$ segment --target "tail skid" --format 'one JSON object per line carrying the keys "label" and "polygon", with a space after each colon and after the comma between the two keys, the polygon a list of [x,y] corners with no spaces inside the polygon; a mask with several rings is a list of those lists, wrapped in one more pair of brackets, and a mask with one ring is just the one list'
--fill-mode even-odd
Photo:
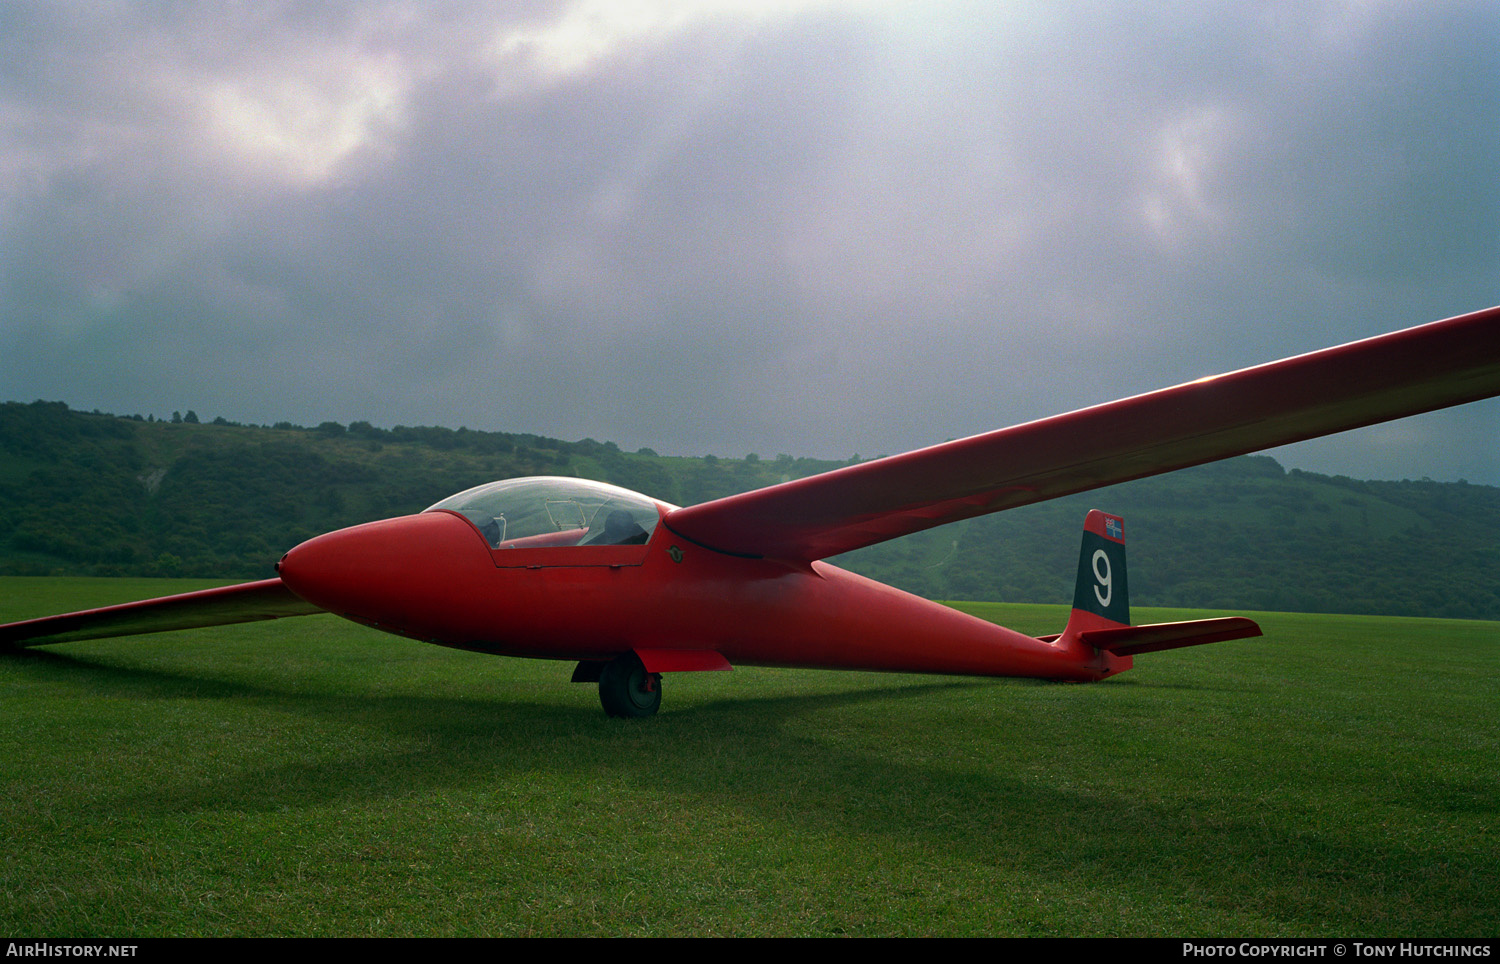
{"label": "tail skid", "polygon": [[1092,648],[1109,676],[1130,668],[1130,657],[1140,654],[1263,635],[1259,625],[1245,617],[1225,617],[1137,626],[1131,626],[1125,560],[1124,525],[1122,518],[1091,509],[1085,521],[1072,611],[1063,633],[1039,638],[1066,648]]}

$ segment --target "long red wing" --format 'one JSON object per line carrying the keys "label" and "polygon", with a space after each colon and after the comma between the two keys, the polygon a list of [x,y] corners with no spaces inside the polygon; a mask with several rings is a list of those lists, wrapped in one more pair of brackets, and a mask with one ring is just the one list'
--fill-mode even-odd
{"label": "long red wing", "polygon": [[277,577],[265,580],[128,603],[92,610],[46,617],[0,626],[0,647],[22,647],[96,638],[120,636],[312,614],[325,611],[295,596]]}
{"label": "long red wing", "polygon": [[798,560],[815,560],[954,521],[1168,471],[1477,400],[1500,394],[1500,311],[1498,307],[931,447],[677,510],[664,519],[669,529],[696,543],[728,553]]}

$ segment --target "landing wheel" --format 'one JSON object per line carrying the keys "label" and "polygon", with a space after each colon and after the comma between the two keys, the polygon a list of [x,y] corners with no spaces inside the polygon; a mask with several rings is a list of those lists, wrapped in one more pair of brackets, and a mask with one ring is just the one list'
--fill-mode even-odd
{"label": "landing wheel", "polygon": [[661,674],[648,673],[638,657],[633,653],[625,653],[602,667],[599,678],[599,696],[605,712],[611,717],[634,718],[649,717],[658,711],[661,701]]}

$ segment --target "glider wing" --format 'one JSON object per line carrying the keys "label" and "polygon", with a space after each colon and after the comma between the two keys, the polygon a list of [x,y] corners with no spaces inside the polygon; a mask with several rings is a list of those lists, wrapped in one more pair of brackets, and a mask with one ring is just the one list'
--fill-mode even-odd
{"label": "glider wing", "polygon": [[278,577],[265,580],[122,604],[98,609],[41,618],[0,626],[0,648],[22,647],[88,639],[121,636],[312,614],[325,611],[302,600],[285,587]]}
{"label": "glider wing", "polygon": [[672,511],[664,523],[685,539],[726,553],[801,561],[815,560],[962,519],[1472,401],[1500,394],[1500,311],[1497,307],[1012,427]]}

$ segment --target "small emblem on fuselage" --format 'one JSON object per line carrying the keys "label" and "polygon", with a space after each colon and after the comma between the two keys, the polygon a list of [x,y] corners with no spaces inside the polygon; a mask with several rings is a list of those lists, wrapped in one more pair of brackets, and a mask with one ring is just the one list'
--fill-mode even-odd
{"label": "small emblem on fuselage", "polygon": [[681,563],[684,556],[683,551],[676,545],[670,545],[667,550],[667,552],[671,559],[676,563]]}

